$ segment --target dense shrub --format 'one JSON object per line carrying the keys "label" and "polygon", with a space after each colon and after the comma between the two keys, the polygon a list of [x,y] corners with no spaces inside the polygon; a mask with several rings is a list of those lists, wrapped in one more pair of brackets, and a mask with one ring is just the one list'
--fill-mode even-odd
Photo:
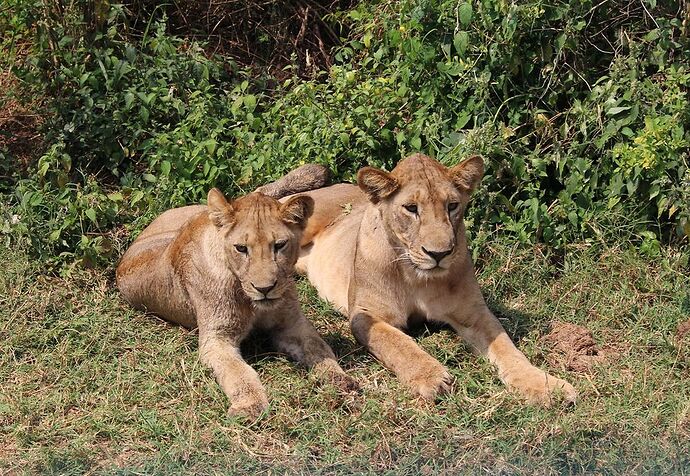
{"label": "dense shrub", "polygon": [[[352,28],[351,39],[334,53],[335,65],[311,81],[293,77],[268,90],[265,81],[242,71],[229,59],[206,53],[201,44],[167,34],[165,21],[152,21],[142,36],[129,36],[124,9],[113,6],[100,31],[80,36],[60,22],[41,22],[33,50],[17,73],[26,84],[45,90],[53,100],[45,131],[47,149],[30,175],[17,183],[3,229],[8,236],[30,240],[34,250],[44,257],[106,259],[123,223],[138,227],[162,208],[200,200],[209,186],[218,185],[230,193],[241,193],[306,161],[328,164],[340,178],[349,179],[365,163],[391,168],[406,153],[422,150],[450,165],[477,151],[487,156],[487,176],[468,216],[477,241],[497,230],[528,242],[540,241],[559,249],[576,240],[611,240],[622,229],[654,253],[656,240],[686,240],[690,232],[690,111],[686,94],[690,83],[688,36],[673,3],[569,0],[556,3],[501,1],[369,1],[333,17]],[[29,14],[22,28],[34,28]]]}

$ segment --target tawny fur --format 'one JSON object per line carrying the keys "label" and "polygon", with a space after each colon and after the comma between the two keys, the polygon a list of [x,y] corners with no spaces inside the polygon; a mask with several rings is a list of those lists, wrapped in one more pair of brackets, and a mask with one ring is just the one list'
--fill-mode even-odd
{"label": "tawny fur", "polygon": [[450,169],[429,157],[416,154],[400,162],[390,174],[367,166],[358,173],[358,186],[342,184],[303,193],[315,200],[315,209],[302,238],[302,250],[296,269],[306,274],[321,296],[332,303],[349,318],[353,335],[403,381],[414,393],[430,400],[449,390],[452,380],[447,370],[403,332],[411,318],[423,318],[448,323],[481,354],[494,363],[503,382],[530,402],[549,404],[558,393],[568,402],[575,402],[577,394],[572,385],[533,366],[514,345],[500,323],[487,307],[477,283],[467,245],[463,215],[471,194],[483,176],[483,160],[476,156]]}
{"label": "tawny fur", "polygon": [[212,368],[219,383],[231,401],[230,413],[253,418],[266,409],[268,404],[266,393],[256,373],[241,357],[239,347],[241,342],[254,327],[270,331],[277,348],[345,390],[356,389],[356,383],[341,370],[332,351],[301,312],[292,275],[299,251],[299,243],[307,220],[313,209],[313,201],[307,197],[295,197],[283,203],[260,193],[253,193],[229,204],[217,189],[209,191],[208,205],[188,206],[167,211],[151,223],[140,235],[123,256],[116,273],[117,285],[125,299],[135,307],[154,313],[174,323],[199,330],[199,352],[202,361]]}

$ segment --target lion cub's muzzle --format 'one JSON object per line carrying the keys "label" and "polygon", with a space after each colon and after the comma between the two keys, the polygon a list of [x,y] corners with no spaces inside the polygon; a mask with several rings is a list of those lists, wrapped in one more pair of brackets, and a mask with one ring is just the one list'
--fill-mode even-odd
{"label": "lion cub's muzzle", "polygon": [[250,282],[249,285],[244,285],[243,288],[248,297],[256,304],[263,305],[269,305],[274,304],[283,297],[284,286],[279,285],[277,279],[270,283],[256,282]]}

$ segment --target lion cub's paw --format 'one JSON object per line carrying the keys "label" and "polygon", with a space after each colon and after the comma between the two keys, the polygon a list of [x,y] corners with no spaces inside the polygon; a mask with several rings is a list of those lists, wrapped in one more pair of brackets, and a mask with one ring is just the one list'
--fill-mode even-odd
{"label": "lion cub's paw", "polygon": [[333,373],[330,378],[333,385],[337,387],[340,391],[345,392],[355,392],[359,390],[360,386],[358,382],[355,379],[344,373]]}
{"label": "lion cub's paw", "polygon": [[443,366],[439,365],[435,368],[421,372],[411,380],[409,384],[414,394],[421,397],[426,400],[430,401],[434,401],[440,396],[449,392],[453,381],[453,378]]}
{"label": "lion cub's paw", "polygon": [[253,422],[259,418],[268,408],[268,401],[260,401],[262,400],[254,401],[244,400],[232,404],[228,411],[228,415],[232,417],[239,417]]}
{"label": "lion cub's paw", "polygon": [[312,371],[319,381],[329,382],[343,392],[350,392],[357,391],[360,387],[357,381],[345,373],[335,360],[331,359],[326,359],[315,365]]}
{"label": "lion cub's paw", "polygon": [[510,388],[516,391],[524,397],[529,403],[550,406],[555,403],[560,401],[567,405],[575,404],[577,399],[577,391],[570,383],[535,368],[534,371],[527,372],[509,384]]}

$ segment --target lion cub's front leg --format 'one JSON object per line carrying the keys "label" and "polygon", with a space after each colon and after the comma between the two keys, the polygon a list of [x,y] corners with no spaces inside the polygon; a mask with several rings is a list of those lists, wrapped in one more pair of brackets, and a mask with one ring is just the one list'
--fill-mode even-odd
{"label": "lion cub's front leg", "polygon": [[292,310],[289,315],[278,316],[274,322],[274,326],[271,330],[274,343],[278,350],[285,353],[298,362],[310,369],[316,374],[319,379],[330,382],[343,391],[347,392],[356,390],[360,387],[357,382],[345,373],[337,362],[334,353],[325,341],[321,338],[312,324],[298,308]]}
{"label": "lion cub's front leg", "polygon": [[268,399],[264,388],[260,381],[257,373],[243,360],[237,343],[232,339],[224,337],[219,331],[200,328],[199,343],[199,351],[201,360],[212,369],[219,384],[231,401],[231,406],[228,413],[235,416],[241,416],[250,419],[255,419],[268,408]]}

